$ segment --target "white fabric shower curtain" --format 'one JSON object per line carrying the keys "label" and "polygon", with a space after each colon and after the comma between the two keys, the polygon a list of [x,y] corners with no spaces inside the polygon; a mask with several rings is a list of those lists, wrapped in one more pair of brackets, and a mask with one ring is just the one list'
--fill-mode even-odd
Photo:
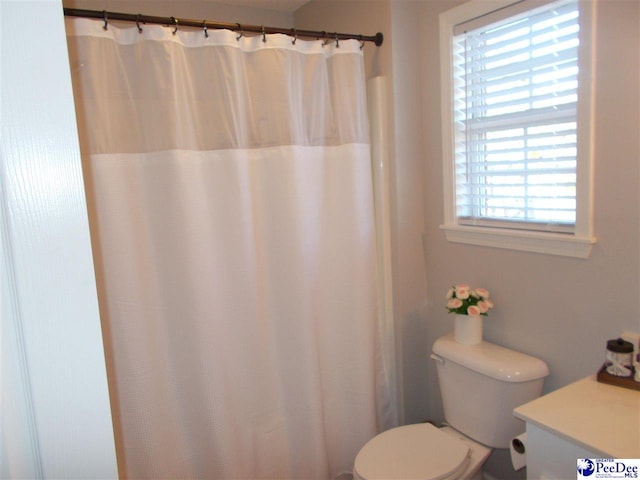
{"label": "white fabric shower curtain", "polygon": [[283,35],[249,37],[226,31],[183,31],[157,26],[122,28],[87,19],[67,19],[68,40],[94,238],[121,474],[129,478],[274,479],[328,479],[351,470],[355,454],[368,439],[394,422],[387,367],[384,362],[376,295],[376,241],[363,58],[358,41],[329,42],[296,40]]}

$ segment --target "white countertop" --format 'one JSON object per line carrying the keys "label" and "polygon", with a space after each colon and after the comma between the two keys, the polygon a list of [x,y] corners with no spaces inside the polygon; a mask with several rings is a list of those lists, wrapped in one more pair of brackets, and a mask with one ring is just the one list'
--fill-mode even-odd
{"label": "white countertop", "polygon": [[584,448],[605,457],[624,459],[640,458],[640,391],[630,389],[598,382],[594,374],[514,409],[514,413],[516,417],[551,432]]}

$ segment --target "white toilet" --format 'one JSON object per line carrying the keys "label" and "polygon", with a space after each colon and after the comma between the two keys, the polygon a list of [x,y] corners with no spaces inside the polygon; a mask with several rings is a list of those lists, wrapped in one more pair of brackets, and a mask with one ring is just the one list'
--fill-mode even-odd
{"label": "white toilet", "polygon": [[541,395],[544,378],[549,374],[548,366],[542,360],[487,342],[476,345],[466,345],[455,342],[453,333],[440,338],[434,343],[432,357],[437,363],[437,370],[447,427],[438,428],[428,423],[403,426],[391,429],[378,435],[365,444],[356,457],[353,470],[354,480],[407,480],[482,479],[482,465],[493,448],[508,448],[512,438],[524,432],[524,423],[513,416],[514,408]]}

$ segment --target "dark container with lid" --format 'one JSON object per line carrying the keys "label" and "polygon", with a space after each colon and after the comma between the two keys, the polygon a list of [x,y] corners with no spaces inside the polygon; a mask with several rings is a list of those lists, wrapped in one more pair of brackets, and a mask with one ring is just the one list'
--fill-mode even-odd
{"label": "dark container with lid", "polygon": [[620,377],[628,377],[632,375],[632,360],[634,348],[631,342],[626,341],[621,338],[608,340],[607,345],[606,360],[605,364],[607,373]]}

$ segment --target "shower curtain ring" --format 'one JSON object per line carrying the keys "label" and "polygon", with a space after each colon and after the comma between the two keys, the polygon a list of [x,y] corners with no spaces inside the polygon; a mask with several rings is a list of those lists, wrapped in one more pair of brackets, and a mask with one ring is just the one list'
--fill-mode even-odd
{"label": "shower curtain ring", "polygon": [[108,24],[107,11],[105,10],[103,10],[103,19],[104,23],[103,28],[105,31],[108,30]]}
{"label": "shower curtain ring", "polygon": [[335,34],[335,36],[336,48],[340,48],[339,40],[337,31]]}
{"label": "shower curtain ring", "polygon": [[291,43],[294,45],[296,44],[297,40],[297,32],[295,28],[291,28],[294,38]]}
{"label": "shower curtain ring", "polygon": [[237,23],[236,23],[239,33],[236,37],[236,39],[238,42],[243,35],[244,35],[243,33],[241,24]]}
{"label": "shower curtain ring", "polygon": [[136,24],[138,31],[139,34],[143,33],[143,30],[140,25],[140,20],[141,14],[137,14],[136,19]]}
{"label": "shower curtain ring", "polygon": [[262,39],[263,43],[266,43],[266,37],[265,28],[266,27],[262,26]]}
{"label": "shower curtain ring", "polygon": [[172,33],[173,35],[177,35],[176,34],[178,30],[178,24],[179,22],[177,18],[173,17],[171,17],[172,22],[174,23],[174,27],[175,27]]}
{"label": "shower curtain ring", "polygon": [[363,39],[363,35],[361,33],[358,38],[359,38],[360,44],[360,49],[361,51],[364,47],[365,43]]}
{"label": "shower curtain ring", "polygon": [[207,29],[206,20],[207,19],[203,20],[203,29],[205,37],[205,38],[209,38],[209,35]]}

